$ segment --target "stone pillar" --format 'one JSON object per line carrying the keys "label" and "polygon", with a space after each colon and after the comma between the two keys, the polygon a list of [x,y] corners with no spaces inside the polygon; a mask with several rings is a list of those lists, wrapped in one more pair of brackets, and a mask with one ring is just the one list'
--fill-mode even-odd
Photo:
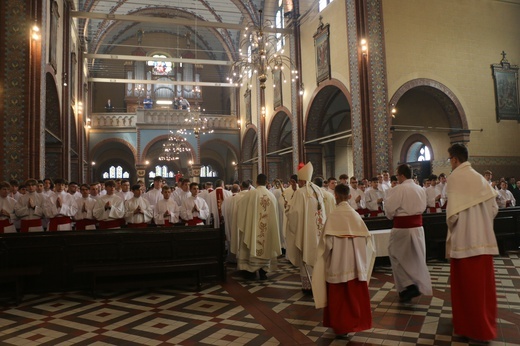
{"label": "stone pillar", "polygon": [[305,155],[308,161],[304,163],[311,161],[314,169],[313,176],[314,177],[318,175],[319,175],[323,176],[322,161],[323,156],[322,153],[322,145],[316,144],[307,144],[305,147]]}
{"label": "stone pillar", "polygon": [[200,176],[201,168],[201,164],[200,164],[194,163],[196,164],[192,164],[190,170],[190,180],[193,182],[200,183]]}

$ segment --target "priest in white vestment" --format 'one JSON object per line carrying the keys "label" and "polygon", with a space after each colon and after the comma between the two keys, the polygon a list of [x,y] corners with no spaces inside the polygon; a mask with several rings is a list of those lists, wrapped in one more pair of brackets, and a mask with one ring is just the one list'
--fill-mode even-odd
{"label": "priest in white vestment", "polygon": [[277,269],[277,258],[281,253],[278,218],[277,201],[273,194],[266,187],[268,177],[264,174],[257,175],[257,186],[255,190],[252,190],[242,198],[238,207],[238,229],[240,233],[241,243],[240,249],[237,255],[237,270],[244,270],[256,275],[257,270],[259,273],[259,278],[263,280],[267,278],[266,273]]}
{"label": "priest in white vestment", "polygon": [[240,237],[240,233],[238,229],[238,209],[240,202],[250,190],[250,182],[246,180],[241,183],[241,191],[236,195],[231,197],[233,209],[231,214],[229,217],[228,223],[226,223],[226,227],[230,226],[229,227],[230,237],[230,246],[229,251],[236,256],[239,252],[242,241]]}
{"label": "priest in white vestment", "polygon": [[231,197],[232,195],[231,191],[224,189],[224,182],[220,179],[215,182],[215,190],[208,194],[208,204],[210,211],[213,215],[214,228],[224,227],[224,222],[225,222],[222,211],[222,205],[225,199]]}
{"label": "priest in white vestment", "polygon": [[451,299],[454,333],[472,339],[480,341],[488,341],[494,339],[497,334],[497,302],[495,276],[493,256],[499,254],[497,243],[493,227],[494,219],[498,212],[498,207],[496,201],[497,192],[480,174],[473,169],[468,161],[468,150],[464,145],[458,143],[451,146],[448,150],[453,171],[449,177],[446,188],[449,201],[446,211],[448,230],[446,245],[446,254],[450,261],[450,273]]}
{"label": "priest in white vestment", "polygon": [[426,263],[426,252],[424,230],[422,226],[422,215],[426,207],[426,194],[423,188],[414,183],[412,176],[412,170],[408,164],[400,164],[397,169],[397,177],[400,184],[393,188],[388,190],[384,201],[386,216],[393,221],[393,227],[391,231],[388,250],[396,288],[401,302],[407,303],[421,294],[432,295],[432,288],[430,275]]}
{"label": "priest in white vestment", "polygon": [[311,283],[312,269],[316,261],[318,241],[322,231],[326,219],[326,215],[322,190],[311,181],[313,170],[312,162],[309,162],[298,170],[298,181],[299,189],[295,191],[288,206],[286,213],[287,218],[286,249],[286,257],[290,260],[292,264],[300,268],[300,274],[302,282],[302,290],[306,293],[312,293]]}
{"label": "priest in white vestment", "polygon": [[146,228],[151,221],[153,217],[153,211],[149,201],[141,197],[141,190],[139,184],[134,184],[131,189],[134,195],[134,197],[128,200],[124,201],[125,209],[125,220],[129,228]]}
{"label": "priest in white vestment", "polygon": [[360,215],[349,205],[348,200],[351,196],[348,185],[339,184],[335,188],[335,197],[338,204],[334,211],[328,215],[318,247],[318,255],[312,279],[313,294],[316,308],[324,308],[323,326],[332,328],[337,335],[365,330],[372,328],[372,318],[368,286],[375,259],[375,252],[370,233]]}

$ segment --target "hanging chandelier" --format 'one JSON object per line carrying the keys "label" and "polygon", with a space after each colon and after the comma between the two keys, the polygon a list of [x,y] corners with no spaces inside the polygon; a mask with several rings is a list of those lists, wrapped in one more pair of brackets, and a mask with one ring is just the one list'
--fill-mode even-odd
{"label": "hanging chandelier", "polygon": [[[274,24],[269,20],[264,21],[262,10],[259,10],[260,16],[260,24],[251,28],[246,27],[242,38],[239,45],[239,55],[238,60],[234,62],[231,68],[231,75],[227,79],[229,82],[241,87],[245,84],[250,88],[252,87],[252,79],[256,77],[260,84],[260,89],[265,89],[268,74],[280,70],[282,79],[285,84],[286,80],[286,73],[294,83],[298,78],[298,72],[293,61],[288,56],[284,55],[284,51],[281,44],[285,39],[287,35],[279,33],[269,33],[264,30],[268,28],[274,29]],[[286,72],[288,69],[290,73]]]}
{"label": "hanging chandelier", "polygon": [[208,120],[204,117],[200,117],[200,113],[194,113],[189,117],[185,118],[185,127],[176,131],[183,136],[194,134],[197,139],[201,134],[205,134],[214,133],[213,129],[209,130],[208,127]]}
{"label": "hanging chandelier", "polygon": [[176,136],[170,129],[170,133],[168,137],[168,141],[163,144],[163,154],[158,157],[159,161],[170,161],[179,160],[181,153],[186,152],[190,152],[191,150],[186,143],[186,139],[178,136]]}

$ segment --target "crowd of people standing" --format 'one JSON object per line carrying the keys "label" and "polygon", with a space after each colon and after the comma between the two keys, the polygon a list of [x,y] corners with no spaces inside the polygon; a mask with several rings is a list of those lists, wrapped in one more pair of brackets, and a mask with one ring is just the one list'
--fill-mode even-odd
{"label": "crowd of people standing", "polygon": [[0,232],[53,231],[156,227],[183,225],[195,226],[209,224],[225,230],[228,260],[233,261],[248,279],[267,280],[267,274],[277,269],[277,260],[283,253],[292,264],[299,268],[303,292],[314,296],[316,308],[324,308],[324,326],[332,327],[338,336],[371,328],[370,298],[368,286],[375,258],[375,252],[370,233],[363,221],[364,217],[385,216],[393,221],[388,250],[396,289],[401,303],[410,304],[415,297],[432,294],[432,285],[426,262],[425,238],[422,223],[422,213],[445,211],[448,228],[447,255],[451,260],[451,287],[454,329],[457,334],[480,340],[492,340],[496,334],[496,299],[492,256],[498,254],[493,228],[493,220],[500,207],[514,206],[519,198],[520,182],[513,179],[501,181],[499,190],[493,182],[491,172],[477,173],[467,161],[468,155],[466,146],[455,144],[449,150],[452,173],[448,178],[445,174],[432,175],[420,187],[408,165],[400,165],[393,177],[386,170],[372,179],[359,179],[342,174],[339,179],[314,177],[312,163],[301,164],[297,173],[285,183],[276,179],[271,186],[265,174],[259,174],[254,182],[244,181],[225,186],[222,180],[205,184],[201,190],[199,184],[182,178],[172,187],[165,185],[162,177],[155,177],[152,187],[147,192],[142,181],[132,185],[127,179],[80,185],[60,179],[27,180],[20,187],[17,181],[0,182]]}

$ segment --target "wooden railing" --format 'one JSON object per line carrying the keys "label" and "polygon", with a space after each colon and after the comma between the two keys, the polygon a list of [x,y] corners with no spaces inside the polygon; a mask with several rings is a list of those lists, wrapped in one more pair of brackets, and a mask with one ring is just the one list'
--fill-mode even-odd
{"label": "wooden railing", "polygon": [[146,110],[140,109],[135,113],[117,113],[113,112],[107,113],[95,113],[90,116],[90,126],[95,129],[112,128],[134,128],[139,124],[166,126],[176,129],[186,127],[186,119],[193,117],[207,118],[207,126],[209,130],[222,130],[227,129],[238,130],[237,118],[232,115],[207,114],[194,112],[190,112],[185,110],[172,110],[156,109]]}

